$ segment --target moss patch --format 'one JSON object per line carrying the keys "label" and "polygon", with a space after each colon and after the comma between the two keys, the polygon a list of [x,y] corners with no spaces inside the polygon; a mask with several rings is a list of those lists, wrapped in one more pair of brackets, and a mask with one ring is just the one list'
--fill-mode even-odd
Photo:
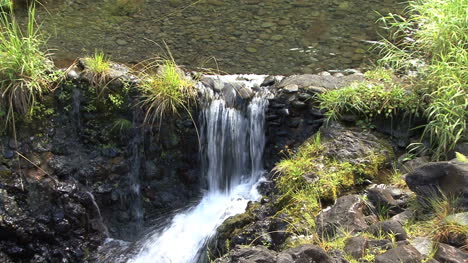
{"label": "moss patch", "polygon": [[[376,177],[382,167],[386,165],[389,157],[393,156],[391,149],[388,145],[382,142],[377,142],[370,147],[358,146],[357,150],[352,152],[360,152],[359,157],[352,160],[345,158],[338,153],[329,150],[336,146],[336,140],[343,139],[347,140],[347,136],[342,137],[338,136],[333,139],[327,137],[322,141],[320,133],[308,139],[303,145],[299,147],[296,153],[291,153],[292,157],[283,160],[275,166],[277,186],[281,195],[277,202],[279,213],[285,212],[291,219],[291,230],[298,233],[307,234],[315,227],[314,218],[320,212],[322,205],[331,203],[338,197],[345,192],[353,190],[354,186],[366,179]],[[349,131],[345,130],[340,131],[344,134]],[[378,138],[370,136],[374,141]],[[358,137],[356,141],[363,139]]]}

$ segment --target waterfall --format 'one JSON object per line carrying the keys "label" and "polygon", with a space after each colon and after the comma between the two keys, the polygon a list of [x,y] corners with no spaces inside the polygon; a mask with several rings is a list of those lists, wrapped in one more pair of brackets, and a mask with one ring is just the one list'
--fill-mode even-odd
{"label": "waterfall", "polygon": [[239,98],[239,86],[250,95],[252,85],[259,86],[263,78],[256,76],[254,80],[240,80],[234,76],[215,77],[224,85],[224,89],[217,93],[200,83],[200,90],[206,97],[200,117],[202,148],[202,160],[203,173],[206,177],[207,190],[200,202],[196,205],[176,215],[168,226],[154,233],[144,241],[142,248],[136,256],[128,261],[132,263],[195,263],[202,262],[205,255],[204,249],[207,243],[216,232],[216,228],[228,217],[244,212],[248,201],[257,200],[261,197],[256,190],[256,185],[263,173],[262,157],[265,141],[264,132],[265,112],[268,102],[265,91],[260,90],[253,94],[251,98],[243,99]]}
{"label": "waterfall", "polygon": [[93,194],[91,192],[87,191],[85,193],[89,196],[96,212],[98,217],[98,224],[100,229],[108,239],[109,235],[110,237],[109,232],[107,227],[104,223],[99,206],[98,205]]}

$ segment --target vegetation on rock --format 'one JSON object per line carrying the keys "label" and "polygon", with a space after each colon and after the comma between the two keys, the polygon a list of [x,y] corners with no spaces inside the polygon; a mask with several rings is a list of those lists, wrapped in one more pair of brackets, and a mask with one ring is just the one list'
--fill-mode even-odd
{"label": "vegetation on rock", "polygon": [[0,38],[0,120],[2,123],[0,130],[13,126],[17,115],[32,115],[35,103],[43,94],[52,89],[52,83],[58,79],[58,73],[53,71],[53,63],[49,60],[50,54],[43,50],[44,40],[38,29],[35,18],[35,9],[32,5],[28,12],[28,18],[26,30],[21,29],[12,11],[6,12],[0,12],[0,25],[1,27]]}
{"label": "vegetation on rock", "polygon": [[146,66],[141,73],[142,79],[140,86],[142,94],[141,103],[146,112],[145,117],[145,122],[149,123],[153,123],[157,120],[161,120],[165,115],[179,115],[183,111],[190,113],[189,106],[195,103],[195,99],[197,94],[195,88],[195,83],[191,81],[177,65],[173,59],[165,59],[155,61]]}
{"label": "vegetation on rock", "polygon": [[[388,68],[399,74],[414,75],[400,84],[393,84],[392,77],[382,76],[382,70],[368,72],[367,77],[375,78],[377,76],[384,84],[354,84],[347,88],[330,92],[321,96],[323,108],[330,110],[329,117],[335,117],[347,113],[356,113],[368,121],[380,114],[384,114],[388,117],[400,111],[408,114],[423,115],[427,120],[421,140],[428,139],[433,154],[433,158],[437,160],[445,158],[447,153],[455,147],[457,143],[466,139],[466,121],[468,117],[468,98],[467,94],[468,70],[466,63],[468,59],[467,49],[468,37],[466,30],[468,26],[466,4],[464,0],[443,1],[439,0],[419,0],[410,2],[405,16],[391,14],[381,19],[390,34],[389,39],[381,42],[376,46],[382,57],[379,61],[381,67]],[[411,146],[425,147],[422,142]]]}

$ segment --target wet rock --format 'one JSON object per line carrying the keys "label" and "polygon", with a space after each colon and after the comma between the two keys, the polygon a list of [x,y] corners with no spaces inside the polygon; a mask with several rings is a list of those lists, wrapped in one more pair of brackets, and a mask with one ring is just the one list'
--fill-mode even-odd
{"label": "wet rock", "polygon": [[290,114],[288,109],[280,109],[279,111],[278,109],[278,113],[282,116],[285,117],[289,116],[289,114]]}
{"label": "wet rock", "polygon": [[277,83],[277,80],[275,76],[269,76],[265,78],[263,82],[262,82],[260,86],[263,87],[268,86],[272,86]]}
{"label": "wet rock", "polygon": [[375,223],[369,227],[368,231],[373,234],[377,236],[381,234],[395,234],[396,241],[400,241],[405,240],[409,237],[399,222],[392,220],[387,220],[385,221]]}
{"label": "wet rock", "polygon": [[200,80],[203,84],[203,85],[212,89],[217,92],[221,92],[223,88],[224,84],[219,78],[208,77],[204,77]]}
{"label": "wet rock", "polygon": [[437,260],[442,263],[466,263],[468,260],[468,254],[456,248],[446,244],[440,243],[438,246],[437,251],[434,257]]}
{"label": "wet rock", "polygon": [[439,190],[446,196],[456,196],[460,197],[460,207],[468,211],[468,164],[459,162],[455,160],[447,162],[435,162],[424,165],[416,169],[412,172],[406,175],[405,180],[409,188],[419,196],[421,201],[428,200],[439,194]]}
{"label": "wet rock", "polygon": [[378,263],[393,263],[397,262],[402,263],[420,263],[423,259],[422,255],[412,246],[410,245],[403,245],[405,246],[400,246],[396,248],[391,249],[380,255],[379,255],[375,258],[375,262]]}
{"label": "wet rock", "polygon": [[241,98],[246,99],[250,99],[253,95],[253,93],[251,89],[244,87],[239,90],[239,96],[240,94]]}
{"label": "wet rock", "polygon": [[305,109],[307,106],[307,104],[305,102],[301,101],[293,101],[291,104],[291,105],[294,109],[301,110]]}
{"label": "wet rock", "polygon": [[356,259],[358,259],[362,258],[365,254],[368,247],[368,243],[366,238],[362,237],[351,237],[346,240],[344,250],[346,253]]}
{"label": "wet rock", "polygon": [[330,239],[337,235],[340,227],[354,233],[362,231],[368,227],[365,218],[363,210],[365,206],[364,201],[357,195],[347,195],[337,199],[334,205],[324,210],[316,217],[315,221],[317,229],[317,233],[321,236]]}

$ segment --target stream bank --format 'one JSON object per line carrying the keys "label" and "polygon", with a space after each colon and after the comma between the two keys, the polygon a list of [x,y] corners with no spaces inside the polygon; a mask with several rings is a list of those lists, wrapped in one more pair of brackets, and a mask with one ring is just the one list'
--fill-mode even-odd
{"label": "stream bank", "polygon": [[[137,93],[138,80],[124,65],[112,64],[114,79],[109,88],[127,95],[118,106],[97,100],[84,64],[78,64],[54,92],[45,96],[37,108],[33,119],[22,119],[17,126],[17,142],[10,136],[2,136],[0,167],[3,217],[0,224],[2,260],[14,262],[100,262],[95,255],[97,247],[103,243],[106,237],[129,241],[135,241],[146,231],[172,218],[171,213],[197,201],[201,195],[201,174],[196,130],[189,116],[165,120],[159,126],[149,127],[142,124],[142,114],[134,104]],[[311,258],[325,262],[348,262],[343,250],[318,248],[313,231],[321,231],[331,237],[337,233],[337,226],[353,226],[349,229],[354,235],[389,226],[390,231],[401,231],[401,226],[395,225],[395,216],[400,219],[408,214],[412,193],[400,184],[383,186],[374,184],[381,173],[388,172],[389,165],[397,159],[409,142],[419,137],[406,126],[406,132],[395,132],[386,125],[376,129],[387,133],[370,132],[354,126],[355,119],[346,117],[344,125],[326,123],[325,113],[318,108],[314,99],[318,94],[344,87],[355,81],[362,82],[366,77],[356,69],[340,72],[326,72],[285,77],[269,76],[260,84],[273,93],[266,114],[265,168],[270,171],[287,157],[292,158],[302,144],[310,142],[310,138],[319,131],[325,142],[330,143],[323,156],[348,162],[344,167],[351,167],[352,181],[341,182],[337,185],[324,185],[323,204],[314,207],[304,215],[294,218],[283,209],[290,203],[278,186],[281,175],[271,173],[258,189],[265,197],[258,203],[250,203],[246,213],[228,219],[218,230],[219,235],[209,253],[210,258],[220,256],[219,262],[242,262],[248,258],[255,262],[273,262],[282,258],[294,262]],[[378,238],[366,236],[356,241],[364,244],[356,255],[367,256],[369,248],[376,248],[374,260],[384,254],[390,257],[401,250],[421,258],[405,241],[417,237],[402,233],[401,242],[395,245],[390,237]],[[460,185],[466,185],[466,169],[464,164],[436,164],[431,164],[440,171],[421,181],[417,176],[428,172],[415,172],[409,187],[421,196],[418,186],[432,178],[431,185],[437,188],[438,180],[449,186],[444,191],[458,193],[468,188],[452,188],[450,177],[443,177],[445,171],[458,173]],[[442,242],[440,253],[448,253],[448,258],[464,257],[462,235]],[[305,185],[320,182],[321,174],[312,170],[301,175],[298,182]],[[382,220],[375,212],[382,202],[388,202],[393,221]],[[334,168],[320,156],[313,160],[325,170]],[[228,85],[219,86],[214,82],[201,78],[204,83],[214,89],[233,88]],[[234,100],[250,100],[248,96],[236,90]],[[429,160],[422,157],[413,162],[414,167]],[[345,216],[350,206],[358,210],[349,212],[358,216]],[[332,207],[320,213],[322,205]],[[321,221],[334,223],[321,226]],[[342,218],[350,218],[351,222],[343,222]],[[354,191],[354,195],[347,195],[348,191]],[[199,114],[195,108],[193,115]],[[304,243],[310,244],[295,248]]]}

